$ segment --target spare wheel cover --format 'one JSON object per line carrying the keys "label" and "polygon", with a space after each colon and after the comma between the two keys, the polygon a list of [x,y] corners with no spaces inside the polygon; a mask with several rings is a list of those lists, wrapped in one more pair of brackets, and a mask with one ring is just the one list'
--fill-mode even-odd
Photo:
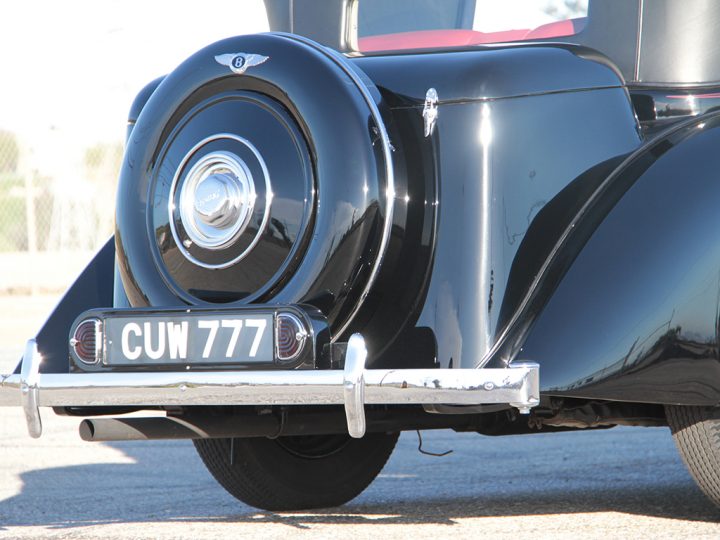
{"label": "spare wheel cover", "polygon": [[116,217],[116,245],[120,275],[132,306],[151,306],[269,303],[309,303],[319,306],[327,316],[335,339],[352,329],[352,323],[377,276],[387,247],[393,218],[394,181],[390,144],[380,112],[380,94],[369,79],[340,55],[300,36],[274,33],[229,38],[197,52],[163,80],[141,112],[128,143],[119,183]]}

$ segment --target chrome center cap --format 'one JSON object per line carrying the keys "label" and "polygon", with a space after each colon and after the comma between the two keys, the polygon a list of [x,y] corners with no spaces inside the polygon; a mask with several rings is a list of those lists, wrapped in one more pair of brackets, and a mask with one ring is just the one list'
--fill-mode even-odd
{"label": "chrome center cap", "polygon": [[179,200],[180,218],[190,240],[201,247],[209,249],[220,249],[231,243],[243,232],[251,218],[256,196],[252,176],[246,164],[237,156],[228,152],[215,152],[202,157],[189,171],[182,185]]}
{"label": "chrome center cap", "polygon": [[223,227],[237,220],[247,197],[242,188],[244,187],[231,172],[214,173],[201,181],[195,191],[195,199],[194,208],[199,220],[209,225],[217,227]]}

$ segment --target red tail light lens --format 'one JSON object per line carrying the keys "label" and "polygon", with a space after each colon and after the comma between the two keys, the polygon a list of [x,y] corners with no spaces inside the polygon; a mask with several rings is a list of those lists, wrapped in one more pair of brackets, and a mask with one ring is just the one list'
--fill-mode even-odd
{"label": "red tail light lens", "polygon": [[277,359],[281,361],[289,361],[297,358],[304,348],[308,333],[304,325],[297,316],[289,313],[282,313],[277,315],[276,328],[276,335]]}
{"label": "red tail light lens", "polygon": [[102,328],[102,322],[98,319],[88,319],[78,324],[70,343],[78,359],[87,364],[94,364],[99,363],[102,340],[101,332]]}

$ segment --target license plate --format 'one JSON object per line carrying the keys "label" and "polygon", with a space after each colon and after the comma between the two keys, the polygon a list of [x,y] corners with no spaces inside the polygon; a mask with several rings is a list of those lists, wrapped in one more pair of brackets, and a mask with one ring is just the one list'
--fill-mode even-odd
{"label": "license plate", "polygon": [[109,366],[137,366],[167,364],[253,364],[274,363],[274,318],[272,314],[256,313],[221,315],[215,313],[159,314],[136,316],[122,316],[107,318],[102,322],[105,342],[105,353],[102,363]]}

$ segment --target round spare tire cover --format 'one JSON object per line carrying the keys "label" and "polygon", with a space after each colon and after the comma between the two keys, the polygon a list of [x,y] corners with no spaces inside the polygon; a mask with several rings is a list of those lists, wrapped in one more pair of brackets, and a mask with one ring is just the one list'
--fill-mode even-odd
{"label": "round spare tire cover", "polygon": [[306,303],[318,306],[328,318],[334,337],[340,337],[351,325],[378,274],[388,243],[392,221],[394,186],[390,146],[379,108],[382,104],[379,92],[366,76],[337,53],[296,35],[272,33],[231,38],[216,43],[193,55],[163,80],[143,108],[129,139],[119,183],[116,222],[116,248],[120,275],[131,306],[242,305],[253,303]]}

